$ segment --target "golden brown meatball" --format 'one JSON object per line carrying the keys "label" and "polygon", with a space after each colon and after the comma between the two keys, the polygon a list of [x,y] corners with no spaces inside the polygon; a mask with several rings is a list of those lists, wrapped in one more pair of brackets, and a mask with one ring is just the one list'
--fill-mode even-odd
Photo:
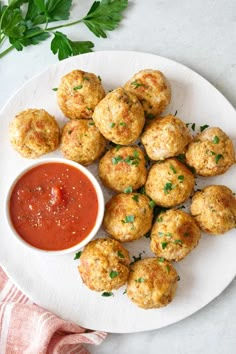
{"label": "golden brown meatball", "polygon": [[92,241],[87,245],[85,247],[80,258],[80,264],[78,268],[81,276],[82,280],[89,289],[97,291],[109,291],[119,288],[126,283],[129,273],[129,266],[130,260],[129,253],[118,241],[107,238],[97,239]]}
{"label": "golden brown meatball", "polygon": [[163,307],[167,305],[171,302],[174,297],[176,290],[177,286],[177,282],[179,279],[178,275],[174,267],[167,261],[162,258],[148,258],[135,262],[131,267],[131,268],[128,280],[127,291],[127,295],[131,301],[140,307],[145,309],[158,308]]}
{"label": "golden brown meatball", "polygon": [[153,212],[152,208],[150,204],[149,198],[143,195],[137,193],[133,193],[127,194],[122,193],[116,195],[112,197],[106,205],[103,223],[105,230],[113,237],[118,240],[122,242],[126,242],[135,240],[141,237],[147,233],[150,229],[152,224]]}
{"label": "golden brown meatball", "polygon": [[168,81],[161,71],[156,70],[147,69],[146,70],[142,70],[135,74],[124,86],[125,89],[135,94],[139,99],[142,104],[146,117],[152,117],[161,114],[166,108],[169,104],[171,99],[171,89]]}
{"label": "golden brown meatball", "polygon": [[194,176],[191,172],[185,165],[174,158],[170,158],[162,162],[156,163],[152,166],[149,172],[145,186],[146,191],[147,195],[155,201],[159,205],[165,207],[172,207],[182,203],[190,196],[193,190],[194,186]]}
{"label": "golden brown meatball", "polygon": [[188,255],[197,245],[200,239],[201,235],[200,230],[193,217],[190,215],[180,210],[168,210],[168,211],[161,213],[154,224],[151,233],[151,241],[150,246],[153,253],[170,261],[179,261]]}
{"label": "golden brown meatball", "polygon": [[21,112],[17,115],[15,117],[10,124],[9,130],[10,136],[10,141],[15,150],[19,152],[22,157],[29,158],[37,158],[43,155],[53,151],[58,147],[60,135],[60,130],[58,124],[53,116],[52,117],[49,113],[42,109],[28,109]]}
{"label": "golden brown meatball", "polygon": [[191,137],[186,126],[184,122],[172,115],[167,115],[167,116],[150,121],[143,133],[141,137],[141,140],[146,150],[148,156],[153,160],[163,160],[170,157],[176,156],[184,152],[188,144],[191,140]]}
{"label": "golden brown meatball", "polygon": [[143,151],[139,147],[135,146],[126,146],[118,148],[114,148],[110,150],[100,159],[99,164],[99,176],[102,181],[104,185],[118,192],[123,192],[128,186],[133,190],[137,189],[144,185],[147,177],[147,170],[145,166],[145,159]]}
{"label": "golden brown meatball", "polygon": [[186,158],[188,165],[192,166],[196,171],[196,173],[202,176],[212,176],[219,175],[227,171],[231,165],[233,165],[235,161],[235,154],[234,150],[233,143],[227,135],[219,128],[212,127],[205,130],[201,133],[197,135],[189,146],[186,154]]}
{"label": "golden brown meatball", "polygon": [[232,192],[228,187],[221,185],[210,185],[199,191],[195,193],[192,199],[191,212],[196,221],[202,230],[210,234],[216,235],[223,234],[236,226],[236,201],[235,197]]}
{"label": "golden brown meatball", "polygon": [[91,117],[95,107],[105,95],[105,92],[101,84],[101,81],[95,74],[82,71],[83,70],[73,70],[61,78],[60,84],[59,84],[57,92],[57,98],[58,104],[64,115],[70,119],[87,118]]}
{"label": "golden brown meatball", "polygon": [[64,156],[64,157],[82,164],[86,166],[92,163],[103,153],[105,149],[106,141],[99,131],[96,127],[92,119],[86,120],[80,119],[78,120],[73,120],[69,122],[63,127],[61,140],[61,144],[60,148]]}
{"label": "golden brown meatball", "polygon": [[145,122],[143,109],[137,97],[133,94],[124,90],[123,88],[117,88],[108,94],[96,107],[94,111],[93,118],[97,127],[104,136],[109,140],[117,144],[126,145],[133,143],[139,136],[143,128]]}

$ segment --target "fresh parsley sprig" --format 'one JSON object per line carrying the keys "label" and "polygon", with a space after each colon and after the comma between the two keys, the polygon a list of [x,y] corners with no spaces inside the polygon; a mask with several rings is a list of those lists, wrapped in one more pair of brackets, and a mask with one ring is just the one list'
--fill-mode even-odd
{"label": "fresh parsley sprig", "polygon": [[[95,36],[105,38],[107,37],[107,32],[116,29],[122,19],[122,12],[128,7],[128,0],[106,0],[94,1],[86,16],[73,22],[68,22],[72,5],[72,0],[9,0],[7,5],[3,5],[3,2],[0,0],[0,48],[2,48],[8,38],[10,46],[0,52],[0,58],[4,56],[13,49],[21,51],[27,46],[31,45],[35,45],[53,36],[51,43],[51,49],[54,54],[58,54],[59,61],[74,55],[91,52],[94,45],[92,41],[72,41],[64,34],[57,29],[84,23]],[[58,21],[67,21],[59,25],[50,27],[49,24]]]}

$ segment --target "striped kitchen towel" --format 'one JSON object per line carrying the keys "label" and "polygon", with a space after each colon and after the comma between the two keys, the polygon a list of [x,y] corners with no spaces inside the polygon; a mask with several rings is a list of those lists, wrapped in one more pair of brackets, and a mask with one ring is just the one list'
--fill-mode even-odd
{"label": "striped kitchen towel", "polygon": [[34,304],[15,286],[0,266],[0,353],[3,354],[86,354],[90,353],[82,344],[84,343],[98,345],[105,339],[107,333],[96,331],[89,331],[77,325],[64,320]]}

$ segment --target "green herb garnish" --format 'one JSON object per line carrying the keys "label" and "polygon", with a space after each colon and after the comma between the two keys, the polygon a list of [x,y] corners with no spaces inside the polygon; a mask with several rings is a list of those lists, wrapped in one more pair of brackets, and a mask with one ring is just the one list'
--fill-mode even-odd
{"label": "green herb garnish", "polygon": [[215,161],[217,165],[219,161],[219,160],[224,157],[223,156],[222,154],[218,154],[215,156]]}
{"label": "green herb garnish", "polygon": [[145,281],[145,279],[141,277],[137,279],[135,279],[135,282],[140,283],[146,282]]}
{"label": "green herb garnish", "polygon": [[51,90],[56,91],[58,90],[58,88],[54,88]]}
{"label": "green herb garnish", "polygon": [[184,179],[184,176],[182,175],[180,175],[179,174],[178,179],[180,182],[181,183],[183,183]]}
{"label": "green herb garnish", "polygon": [[113,296],[115,295],[111,292],[103,292],[101,295],[104,297],[108,297]]}
{"label": "green herb garnish", "polygon": [[149,202],[149,206],[152,210],[156,205],[155,201],[151,200]]}
{"label": "green herb garnish", "polygon": [[73,87],[73,90],[78,90],[82,88],[83,86],[82,85],[78,85],[78,86]]}
{"label": "green herb garnish", "polygon": [[170,168],[175,175],[177,172],[173,165],[171,164],[170,163]]}
{"label": "green herb garnish", "polygon": [[163,217],[159,217],[155,220],[159,223],[163,221]]}
{"label": "green herb garnish", "polygon": [[170,266],[168,265],[166,265],[166,270],[168,274],[170,271]]}
{"label": "green herb garnish", "polygon": [[173,241],[175,242],[173,243],[178,244],[183,244],[183,241],[178,239],[177,239]]}
{"label": "green herb garnish", "polygon": [[139,196],[140,195],[136,194],[132,196],[132,199],[137,202],[139,202]]}
{"label": "green herb garnish", "polygon": [[120,122],[119,125],[122,126],[126,126],[126,123],[124,122]]}
{"label": "green herb garnish", "polygon": [[165,194],[169,194],[170,191],[173,190],[173,184],[171,182],[167,182],[164,187],[163,189]]}
{"label": "green herb garnish", "polygon": [[119,250],[118,249],[117,253],[120,258],[124,258],[124,257],[123,253]]}
{"label": "green herb garnish", "polygon": [[169,242],[161,242],[161,245],[163,250],[167,247],[168,243]]}
{"label": "green herb garnish", "polygon": [[213,143],[216,144],[218,144],[220,140],[218,136],[215,136],[213,139]]}
{"label": "green herb garnish", "polygon": [[[95,36],[105,38],[107,37],[107,32],[116,29],[122,19],[122,12],[128,7],[128,0],[108,0],[94,1],[87,14],[82,18],[70,22],[69,19],[73,0],[9,0],[8,5],[2,6],[0,1],[0,47],[5,48],[0,54],[0,58],[4,56],[13,49],[21,51],[27,46],[32,45],[36,45],[52,36],[51,49],[54,54],[58,54],[59,60],[75,55],[91,52],[94,45],[91,41],[72,41],[64,34],[58,31],[58,29],[83,23]],[[50,26],[51,22],[61,21],[59,25],[54,25]],[[10,46],[6,48],[5,43],[6,39],[9,39]]]}
{"label": "green herb garnish", "polygon": [[146,86],[144,84],[140,83],[136,80],[132,82],[131,81],[131,85],[133,85],[135,89],[136,89],[141,86]]}
{"label": "green herb garnish", "polygon": [[113,121],[110,125],[111,128],[115,127],[115,123]]}
{"label": "green herb garnish", "polygon": [[132,191],[133,191],[131,186],[129,186],[124,189],[124,193],[129,194],[127,193],[132,193]]}
{"label": "green herb garnish", "polygon": [[165,260],[163,257],[158,257],[158,262],[163,263]]}
{"label": "green herb garnish", "polygon": [[203,132],[207,127],[208,129],[209,125],[202,125],[204,126],[200,126],[200,132]]}
{"label": "green herb garnish", "polygon": [[111,159],[112,160],[112,164],[115,165],[124,160],[123,159],[121,156],[116,156]]}
{"label": "green herb garnish", "polygon": [[134,256],[132,256],[133,260],[134,261],[129,264],[131,265],[137,262],[138,260],[139,262],[142,258],[142,252],[138,254],[140,255],[138,257]]}
{"label": "green herb garnish", "polygon": [[75,260],[79,259],[82,253],[82,251],[79,251],[75,254],[74,259]]}
{"label": "green herb garnish", "polygon": [[113,269],[109,274],[110,278],[113,279],[118,276],[119,273],[117,271],[113,271]]}
{"label": "green herb garnish", "polygon": [[135,217],[133,216],[135,215],[128,215],[124,217],[126,218],[121,221],[124,223],[130,223],[134,222]]}
{"label": "green herb garnish", "polygon": [[90,126],[94,126],[96,124],[93,122],[89,122],[88,125]]}

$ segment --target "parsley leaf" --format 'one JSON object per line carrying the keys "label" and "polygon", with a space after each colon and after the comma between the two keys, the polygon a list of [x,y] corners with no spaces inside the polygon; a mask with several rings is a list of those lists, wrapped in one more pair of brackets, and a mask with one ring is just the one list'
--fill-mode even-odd
{"label": "parsley leaf", "polygon": [[123,253],[119,250],[117,251],[118,257],[123,258],[124,258],[124,257]]}
{"label": "parsley leaf", "polygon": [[218,136],[214,136],[213,142],[214,144],[218,144],[220,140]]}
{"label": "parsley leaf", "polygon": [[202,125],[204,126],[200,126],[200,132],[203,132],[207,127],[208,129],[209,125]]}
{"label": "parsley leaf", "polygon": [[172,183],[171,182],[167,182],[164,187],[163,189],[165,194],[169,194],[170,191],[173,190],[174,187]]}
{"label": "parsley leaf", "polygon": [[78,251],[75,255],[74,260],[79,259],[82,253],[82,251]]}
{"label": "parsley leaf", "polygon": [[222,154],[218,154],[215,156],[215,161],[217,165],[219,161],[219,160],[224,157],[223,156]]}
{"label": "parsley leaf", "polygon": [[54,38],[51,43],[51,49],[54,54],[58,53],[58,57],[60,61],[71,56],[84,53],[89,51],[89,52],[93,51],[90,49],[94,47],[92,42],[74,42],[70,40],[69,40],[67,36],[60,32],[56,31],[54,34]]}
{"label": "parsley leaf", "polygon": [[108,297],[113,296],[115,295],[111,292],[103,292],[101,295],[104,297]]}
{"label": "parsley leaf", "polygon": [[135,282],[141,283],[145,282],[145,279],[141,277],[137,279],[135,279]]}
{"label": "parsley leaf", "polygon": [[7,36],[11,46],[7,48],[0,53],[0,58],[4,56],[10,51],[15,48],[19,51],[25,47],[32,44],[37,44],[46,39],[52,34],[54,35],[51,45],[51,49],[54,54],[58,54],[59,60],[84,53],[91,52],[94,45],[91,41],[72,41],[64,34],[57,31],[60,28],[81,24],[85,24],[96,36],[106,38],[106,31],[114,30],[119,24],[122,19],[122,12],[128,7],[128,0],[108,0],[94,1],[88,13],[85,17],[79,19],[71,22],[62,23],[56,26],[50,27],[47,25],[51,22],[68,20],[70,16],[70,12],[72,5],[72,0],[9,0],[7,5],[3,6],[0,0],[0,48]]}
{"label": "parsley leaf", "polygon": [[163,250],[167,247],[168,243],[169,242],[161,242],[161,245]]}
{"label": "parsley leaf", "polygon": [[118,276],[119,273],[117,271],[113,271],[113,269],[109,274],[110,278],[113,279]]}
{"label": "parsley leaf", "polygon": [[127,194],[132,193],[132,188],[133,187],[129,186],[124,189],[124,193],[126,193]]}
{"label": "parsley leaf", "polygon": [[98,37],[106,38],[107,36],[105,31],[110,31],[115,29],[119,24],[122,19],[122,13],[126,8],[128,4],[128,0],[103,0],[99,1],[95,1],[86,16],[81,20],[89,29],[92,32]]}
{"label": "parsley leaf", "polygon": [[134,222],[135,217],[133,216],[135,215],[127,215],[124,217],[126,218],[121,221],[124,223],[130,223]]}

